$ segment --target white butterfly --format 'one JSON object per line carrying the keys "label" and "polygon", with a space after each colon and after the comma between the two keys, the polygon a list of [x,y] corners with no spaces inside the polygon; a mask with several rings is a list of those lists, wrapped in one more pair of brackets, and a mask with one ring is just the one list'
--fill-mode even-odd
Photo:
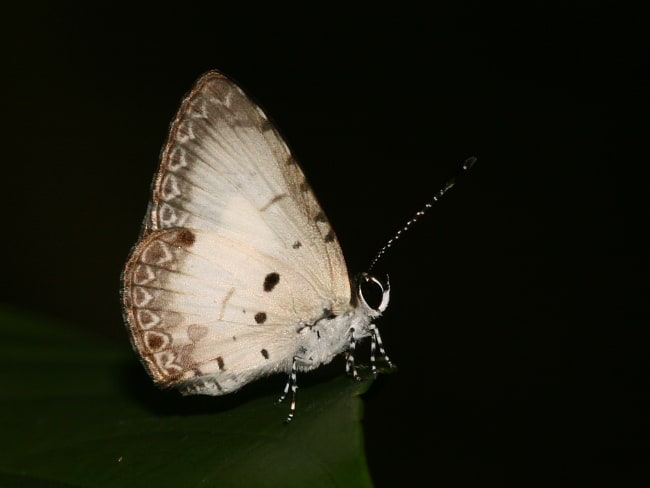
{"label": "white butterfly", "polygon": [[[124,268],[122,297],[125,317],[133,346],[154,382],[163,387],[178,387],[183,394],[221,395],[231,393],[257,378],[280,372],[290,375],[280,401],[291,391],[293,396],[288,421],[295,412],[296,372],[314,370],[345,351],[347,372],[357,378],[354,360],[355,342],[371,337],[371,361],[374,374],[376,349],[390,365],[374,321],[388,307],[390,286],[365,273],[351,281],[337,238],[288,147],[263,112],[234,82],[215,70],[201,77],[180,107],[163,150],[141,236]],[[368,285],[376,286],[381,298],[372,306],[361,290]]]}

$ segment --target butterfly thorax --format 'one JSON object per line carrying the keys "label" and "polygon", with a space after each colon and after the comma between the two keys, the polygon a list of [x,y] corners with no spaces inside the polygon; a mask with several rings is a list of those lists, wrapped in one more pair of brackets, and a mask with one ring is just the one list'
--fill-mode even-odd
{"label": "butterfly thorax", "polygon": [[300,328],[298,333],[300,337],[299,346],[295,353],[298,369],[302,371],[308,371],[330,362],[338,355],[349,349],[352,340],[359,340],[370,336],[370,326],[374,318],[381,314],[371,309],[359,302],[356,306],[351,306],[348,311],[340,315],[325,317],[319,320],[313,325],[307,325]]}

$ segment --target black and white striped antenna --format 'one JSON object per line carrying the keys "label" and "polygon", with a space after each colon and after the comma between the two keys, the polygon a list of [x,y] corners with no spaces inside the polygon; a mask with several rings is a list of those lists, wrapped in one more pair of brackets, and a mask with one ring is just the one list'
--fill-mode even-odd
{"label": "black and white striped antenna", "polygon": [[465,174],[476,164],[477,157],[470,157],[464,161],[458,170],[444,185],[411,219],[407,221],[405,225],[395,233],[379,251],[375,256],[368,269],[369,273],[377,262],[398,239],[416,222],[457,183],[458,179]]}

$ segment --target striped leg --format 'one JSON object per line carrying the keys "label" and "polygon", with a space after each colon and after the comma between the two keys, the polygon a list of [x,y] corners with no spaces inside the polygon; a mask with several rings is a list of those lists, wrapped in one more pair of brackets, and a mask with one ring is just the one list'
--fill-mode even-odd
{"label": "striped leg", "polygon": [[296,357],[294,357],[292,363],[291,371],[287,382],[285,386],[282,394],[275,404],[281,404],[287,396],[290,388],[292,393],[292,398],[290,407],[290,411],[284,423],[290,423],[294,417],[296,408],[296,402],[297,380]]}
{"label": "striped leg", "polygon": [[392,369],[393,365],[385,351],[381,337],[379,331],[375,325],[371,323],[370,327],[371,335],[371,347],[370,354],[371,370],[373,375],[376,375],[376,351],[378,347],[380,355],[388,365]]}
{"label": "striped leg", "polygon": [[355,360],[354,356],[356,348],[356,341],[354,338],[354,328],[351,331],[351,336],[349,348],[346,354],[346,374],[350,375],[355,381],[360,381],[361,379],[357,372],[355,364]]}

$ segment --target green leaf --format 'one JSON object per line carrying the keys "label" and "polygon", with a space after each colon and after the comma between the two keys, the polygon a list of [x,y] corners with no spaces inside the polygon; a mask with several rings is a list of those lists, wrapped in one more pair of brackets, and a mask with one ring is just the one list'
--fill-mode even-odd
{"label": "green leaf", "polygon": [[296,417],[289,425],[284,423],[289,405],[273,405],[285,381],[279,376],[262,380],[236,394],[225,397],[182,397],[174,392],[160,392],[148,381],[130,348],[92,341],[73,330],[0,307],[0,361],[3,378],[0,393],[0,486],[43,487],[158,486],[305,486],[314,487],[345,486],[372,486],[366,463],[360,422],[362,406],[359,396],[368,388],[370,382],[355,383],[341,374],[329,380],[319,380],[311,375],[302,375]]}

